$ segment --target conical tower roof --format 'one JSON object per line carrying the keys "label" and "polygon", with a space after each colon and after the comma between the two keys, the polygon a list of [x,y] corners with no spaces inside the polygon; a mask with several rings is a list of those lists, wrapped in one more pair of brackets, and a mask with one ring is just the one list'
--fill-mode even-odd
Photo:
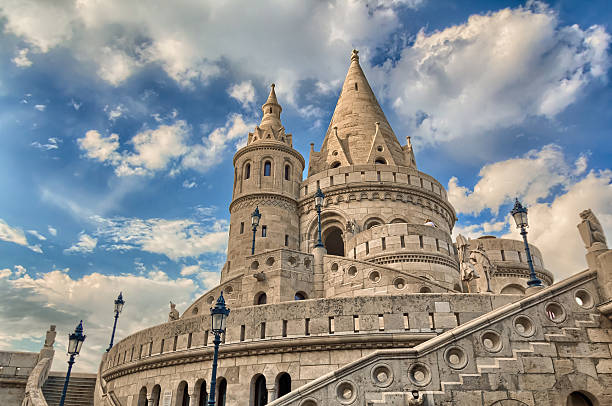
{"label": "conical tower roof", "polygon": [[[324,169],[325,164],[332,167],[349,165],[375,163],[384,163],[394,165],[408,166],[404,154],[404,150],[400,145],[379,104],[360,66],[358,52],[353,49],[350,65],[333,115],[320,151],[316,166],[318,170]],[[335,159],[343,154],[346,156],[346,160]],[[342,146],[342,151],[338,151],[338,141]]]}

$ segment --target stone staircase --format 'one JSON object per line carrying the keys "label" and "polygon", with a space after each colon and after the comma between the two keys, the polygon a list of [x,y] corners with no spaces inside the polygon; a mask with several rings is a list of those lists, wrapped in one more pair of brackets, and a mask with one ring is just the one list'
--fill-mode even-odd
{"label": "stone staircase", "polygon": [[[68,387],[64,406],[94,406],[94,395],[96,378],[94,374],[77,374],[71,375]],[[58,406],[60,401],[61,396],[65,380],[65,376],[57,373],[51,373],[42,388],[43,394],[49,406]]]}

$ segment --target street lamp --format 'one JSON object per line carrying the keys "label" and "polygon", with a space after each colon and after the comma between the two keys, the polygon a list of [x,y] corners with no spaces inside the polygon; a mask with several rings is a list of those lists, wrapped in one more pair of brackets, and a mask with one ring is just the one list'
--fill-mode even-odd
{"label": "street lamp", "polygon": [[323,203],[324,198],[325,196],[320,188],[318,188],[315,194],[315,206],[317,211],[318,219],[318,241],[315,247],[322,247],[324,246],[322,242],[321,231],[321,210]]}
{"label": "street lamp", "polygon": [[125,303],[122,296],[122,292],[121,291],[118,297],[114,302],[114,309],[115,313],[114,320],[114,324],[111,337],[110,344],[106,351],[106,353],[110,351],[112,347],[118,318],[119,316]]}
{"label": "street lamp", "polygon": [[62,394],[60,401],[59,406],[64,406],[64,403],[69,382],[70,375],[72,367],[75,362],[75,358],[79,353],[81,349],[83,343],[86,337],[83,333],[82,319],[75,329],[75,332],[69,335],[68,353],[70,356],[68,363],[69,365],[63,389]]}
{"label": "street lamp", "polygon": [[521,229],[520,235],[521,234],[524,242],[527,259],[528,264],[530,269],[530,279],[527,283],[528,287],[542,287],[542,281],[537,277],[535,272],[531,255],[527,240],[527,233],[526,228],[528,228],[528,224],[527,209],[519,202],[517,197],[514,207],[511,212],[517,227]]}
{"label": "street lamp", "polygon": [[[210,406],[215,406],[215,401],[216,373],[219,347],[221,334],[224,334],[226,329],[226,320],[231,310],[225,306],[225,301],[223,297],[223,293],[222,290],[215,306],[210,309],[212,326],[211,331],[214,335],[214,352],[210,394],[208,404]],[[257,215],[259,213],[256,208]]]}
{"label": "street lamp", "polygon": [[261,220],[261,215],[259,211],[257,206],[253,213],[251,214],[252,226],[253,235],[252,246],[252,250],[251,255],[254,255],[255,249],[255,242],[257,227],[259,226],[260,218]]}

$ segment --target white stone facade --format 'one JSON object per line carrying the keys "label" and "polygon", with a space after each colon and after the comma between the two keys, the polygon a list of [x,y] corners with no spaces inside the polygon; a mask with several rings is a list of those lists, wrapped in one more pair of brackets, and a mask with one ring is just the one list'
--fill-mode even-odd
{"label": "white stone facade", "polygon": [[[263,108],[263,119],[234,158],[235,175],[227,261],[223,268],[220,285],[203,294],[175,320],[134,333],[118,342],[101,360],[95,404],[109,406],[158,405],[171,406],[204,405],[211,378],[212,342],[209,309],[222,291],[231,311],[220,351],[216,393],[218,406],[410,405],[612,405],[612,336],[610,332],[612,256],[606,247],[589,253],[589,269],[555,284],[537,248],[530,246],[536,275],[543,281],[544,288],[526,290],[530,271],[522,241],[485,237],[467,242],[469,250],[481,249],[492,265],[489,273],[469,282],[462,277],[457,248],[450,237],[457,217],[441,183],[417,169],[410,141],[401,147],[359,66],[358,54],[354,52],[336,109],[320,151],[311,150],[307,179],[300,179],[306,163],[282,125],[274,86]],[[319,187],[325,195],[321,216],[323,248],[317,248],[318,226],[314,195]],[[251,214],[257,206],[263,215],[256,235],[255,252],[252,256]]]}

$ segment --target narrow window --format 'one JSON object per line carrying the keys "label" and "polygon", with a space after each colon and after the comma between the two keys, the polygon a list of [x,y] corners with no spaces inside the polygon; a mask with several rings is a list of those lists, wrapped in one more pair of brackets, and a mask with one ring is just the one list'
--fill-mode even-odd
{"label": "narrow window", "polygon": [[221,343],[224,344],[225,344],[226,338],[226,334],[224,331],[221,335]]}
{"label": "narrow window", "polygon": [[381,179],[381,172],[379,171],[377,171],[377,181],[379,181],[380,183]]}
{"label": "narrow window", "polygon": [[501,257],[502,261],[503,261],[507,260],[505,258],[505,251],[503,250],[501,250]]}
{"label": "narrow window", "polygon": [[354,247],[353,250],[353,256],[355,260],[356,258],[356,247]]}
{"label": "narrow window", "polygon": [[369,242],[367,242],[365,243],[366,251],[366,255],[370,254],[369,253]]}
{"label": "narrow window", "polygon": [[309,328],[309,324],[310,320],[309,318],[305,318],[305,335],[308,336],[310,335]]}
{"label": "narrow window", "polygon": [[393,182],[394,182],[398,181],[396,179],[396,174],[397,173],[393,172]]}
{"label": "narrow window", "polygon": [[434,240],[436,241],[436,250],[439,251],[440,251],[439,241],[438,239]]}
{"label": "narrow window", "polygon": [[435,330],[434,313],[429,313],[429,322],[430,328],[431,330]]}
{"label": "narrow window", "polygon": [[271,115],[272,111],[272,107],[269,108],[269,112]]}
{"label": "narrow window", "polygon": [[365,179],[365,173],[363,170],[361,173],[361,180],[364,181]]}
{"label": "narrow window", "polygon": [[461,323],[460,322],[460,314],[457,312],[454,313],[455,315],[457,325],[458,327]]}
{"label": "narrow window", "polygon": [[423,237],[424,236],[419,235],[419,240],[420,248],[422,249],[424,248]]}
{"label": "narrow window", "polygon": [[130,362],[131,361],[132,361],[134,357],[134,345],[131,350]]}
{"label": "narrow window", "polygon": [[264,165],[264,176],[270,176],[271,172],[271,163],[270,161],[266,161]]}
{"label": "narrow window", "polygon": [[284,174],[285,180],[290,180],[290,167],[289,165],[285,165],[285,170]]}
{"label": "narrow window", "polygon": [[329,334],[334,334],[335,330],[335,321],[334,316],[330,316],[329,319],[328,328],[329,326]]}
{"label": "narrow window", "polygon": [[420,183],[421,187],[424,187],[423,180],[424,179],[420,178]]}
{"label": "narrow window", "polygon": [[245,179],[249,179],[250,177],[250,172],[251,168],[250,163],[247,163],[245,167]]}
{"label": "narrow window", "polygon": [[262,226],[262,231],[261,235],[262,237],[266,237],[267,235],[267,226],[265,225]]}
{"label": "narrow window", "polygon": [[284,244],[286,247],[290,244],[288,244],[289,240],[289,237],[286,233],[285,236],[285,240]]}
{"label": "narrow window", "polygon": [[176,351],[177,348],[178,336],[175,336],[174,338],[173,347],[173,351]]}
{"label": "narrow window", "polygon": [[409,321],[409,317],[408,313],[404,313],[403,316],[404,330],[407,331],[410,329]]}
{"label": "narrow window", "polygon": [[386,250],[386,238],[384,237],[380,238],[382,239],[382,250]]}
{"label": "narrow window", "polygon": [[519,260],[519,262],[523,262],[522,260],[522,256],[520,251],[517,251]]}
{"label": "narrow window", "polygon": [[207,346],[208,344],[209,330],[205,330],[204,339],[204,346]]}
{"label": "narrow window", "polygon": [[355,90],[358,91],[358,83],[355,83]]}
{"label": "narrow window", "polygon": [[241,222],[240,225],[240,234],[243,234],[244,232],[244,222]]}
{"label": "narrow window", "polygon": [[318,179],[316,183],[317,185],[317,189],[320,189],[320,182]]}
{"label": "narrow window", "polygon": [[379,314],[378,317],[379,331],[384,331],[385,327],[384,318],[383,314]]}
{"label": "narrow window", "polygon": [[246,328],[245,328],[246,326],[245,325],[241,325],[240,334],[240,341],[244,341],[245,339],[245,332]]}
{"label": "narrow window", "polygon": [[358,333],[360,329],[359,316],[354,314],[353,319],[354,332]]}
{"label": "narrow window", "polygon": [[151,356],[152,354],[153,342],[150,342],[149,344],[149,348],[148,355]]}
{"label": "narrow window", "polygon": [[164,351],[165,339],[162,339],[161,342],[160,350],[160,354],[163,354]]}
{"label": "narrow window", "polygon": [[330,176],[330,186],[333,186],[334,185],[333,176]]}
{"label": "narrow window", "polygon": [[261,339],[265,339],[266,325],[266,323],[264,322],[261,323],[260,332],[260,337]]}
{"label": "narrow window", "polygon": [[140,345],[139,358],[143,358],[144,356],[144,344],[142,344]]}
{"label": "narrow window", "polygon": [[401,248],[405,248],[405,238],[402,234],[402,236],[400,236],[400,240]]}
{"label": "narrow window", "polygon": [[308,193],[308,186],[306,185],[304,189],[304,195],[307,195]]}
{"label": "narrow window", "polygon": [[188,338],[187,344],[187,348],[190,349],[192,345],[192,333],[189,333]]}
{"label": "narrow window", "polygon": [[283,320],[282,323],[282,337],[287,337],[287,320]]}

